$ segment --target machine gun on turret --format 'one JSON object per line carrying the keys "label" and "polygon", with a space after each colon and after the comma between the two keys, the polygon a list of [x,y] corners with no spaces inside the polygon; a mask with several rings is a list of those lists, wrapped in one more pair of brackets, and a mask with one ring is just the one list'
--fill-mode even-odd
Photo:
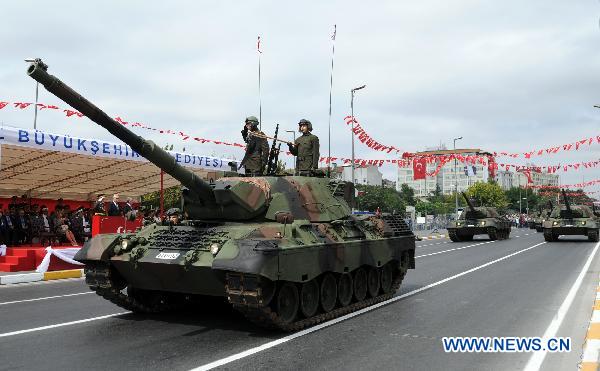
{"label": "machine gun on turret", "polygon": [[267,168],[266,175],[271,176],[276,175],[278,161],[280,150],[281,142],[276,146],[278,141],[277,137],[278,137],[279,124],[277,124],[276,127],[271,148],[269,154],[267,164]]}

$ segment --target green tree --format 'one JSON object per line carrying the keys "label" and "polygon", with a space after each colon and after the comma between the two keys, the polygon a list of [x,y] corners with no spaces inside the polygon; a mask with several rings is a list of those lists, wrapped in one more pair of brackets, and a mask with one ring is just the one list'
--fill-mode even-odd
{"label": "green tree", "polygon": [[399,193],[399,195],[402,201],[407,205],[409,205],[414,206],[416,203],[414,195],[414,190],[405,183],[403,185],[402,183]]}
{"label": "green tree", "polygon": [[285,161],[281,160],[278,160],[277,163],[276,170],[276,174],[281,175],[287,174],[286,173],[286,165]]}
{"label": "green tree", "polygon": [[379,186],[357,185],[357,189],[360,193],[356,200],[357,206],[360,210],[372,211],[373,213],[378,208],[383,212],[394,212],[404,213],[406,204],[403,201],[398,193],[394,189],[386,188]]}
{"label": "green tree", "polygon": [[[181,185],[174,186],[164,189],[164,210],[166,211],[170,208],[177,207],[177,208],[181,207]],[[155,209],[160,207],[160,191],[155,191],[141,196],[141,204],[144,208],[149,209]]]}
{"label": "green tree", "polygon": [[[525,212],[528,206],[530,213],[537,212],[538,206],[544,207],[548,200],[535,193],[534,193],[532,189],[528,189],[521,187],[513,187],[508,190],[504,192],[507,200],[507,207],[511,210],[515,211],[519,211],[520,208],[522,212]],[[521,207],[519,207],[519,198],[521,201]]]}
{"label": "green tree", "polygon": [[495,207],[499,209],[504,209],[508,205],[508,201],[504,192],[497,184],[484,182],[477,182],[469,187],[466,192],[468,197],[476,200],[476,205],[487,206]]}

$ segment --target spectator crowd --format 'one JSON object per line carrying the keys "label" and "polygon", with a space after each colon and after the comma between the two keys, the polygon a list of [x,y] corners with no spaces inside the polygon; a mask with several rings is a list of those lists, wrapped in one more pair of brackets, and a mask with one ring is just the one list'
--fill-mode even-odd
{"label": "spectator crowd", "polygon": [[64,203],[63,199],[58,199],[52,210],[42,203],[34,203],[24,195],[20,198],[13,196],[7,207],[0,203],[0,244],[11,246],[17,246],[27,244],[69,244],[76,247],[91,237],[91,215],[101,215],[135,217],[135,211],[132,205],[132,201],[129,197],[123,207],[118,203],[119,195],[115,194],[112,201],[107,208],[104,202],[104,195],[100,195],[97,201],[92,209],[81,207],[72,210],[70,206]]}

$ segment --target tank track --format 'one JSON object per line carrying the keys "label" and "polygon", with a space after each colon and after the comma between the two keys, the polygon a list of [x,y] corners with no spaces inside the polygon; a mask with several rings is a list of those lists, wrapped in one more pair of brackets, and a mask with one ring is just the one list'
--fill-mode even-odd
{"label": "tank track", "polygon": [[[391,289],[389,293],[366,299],[359,302],[355,302],[343,307],[336,308],[329,312],[325,313],[321,313],[308,318],[304,318],[291,323],[285,323],[281,321],[276,312],[273,311],[269,305],[261,306],[255,305],[256,301],[261,302],[261,290],[250,294],[255,300],[248,301],[248,304],[232,303],[234,308],[252,322],[264,328],[275,329],[290,332],[298,331],[341,316],[387,300],[391,299],[398,290],[407,271],[398,269],[395,273],[395,277]],[[230,297],[230,290],[227,286],[227,296]]]}
{"label": "tank track", "polygon": [[85,281],[92,291],[96,292],[96,294],[123,308],[134,312],[151,313],[158,313],[174,309],[177,305],[171,304],[164,300],[156,300],[152,303],[147,303],[134,296],[127,295],[121,292],[125,287],[124,282],[120,285],[116,282],[111,270],[107,264],[102,263],[92,265],[86,264],[85,271]]}

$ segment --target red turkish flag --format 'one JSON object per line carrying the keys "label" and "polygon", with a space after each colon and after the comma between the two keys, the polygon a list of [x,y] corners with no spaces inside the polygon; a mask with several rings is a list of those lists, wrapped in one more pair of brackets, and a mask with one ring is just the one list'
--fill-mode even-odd
{"label": "red turkish flag", "polygon": [[426,158],[422,157],[424,158],[416,158],[413,160],[413,164],[414,180],[426,179]]}

